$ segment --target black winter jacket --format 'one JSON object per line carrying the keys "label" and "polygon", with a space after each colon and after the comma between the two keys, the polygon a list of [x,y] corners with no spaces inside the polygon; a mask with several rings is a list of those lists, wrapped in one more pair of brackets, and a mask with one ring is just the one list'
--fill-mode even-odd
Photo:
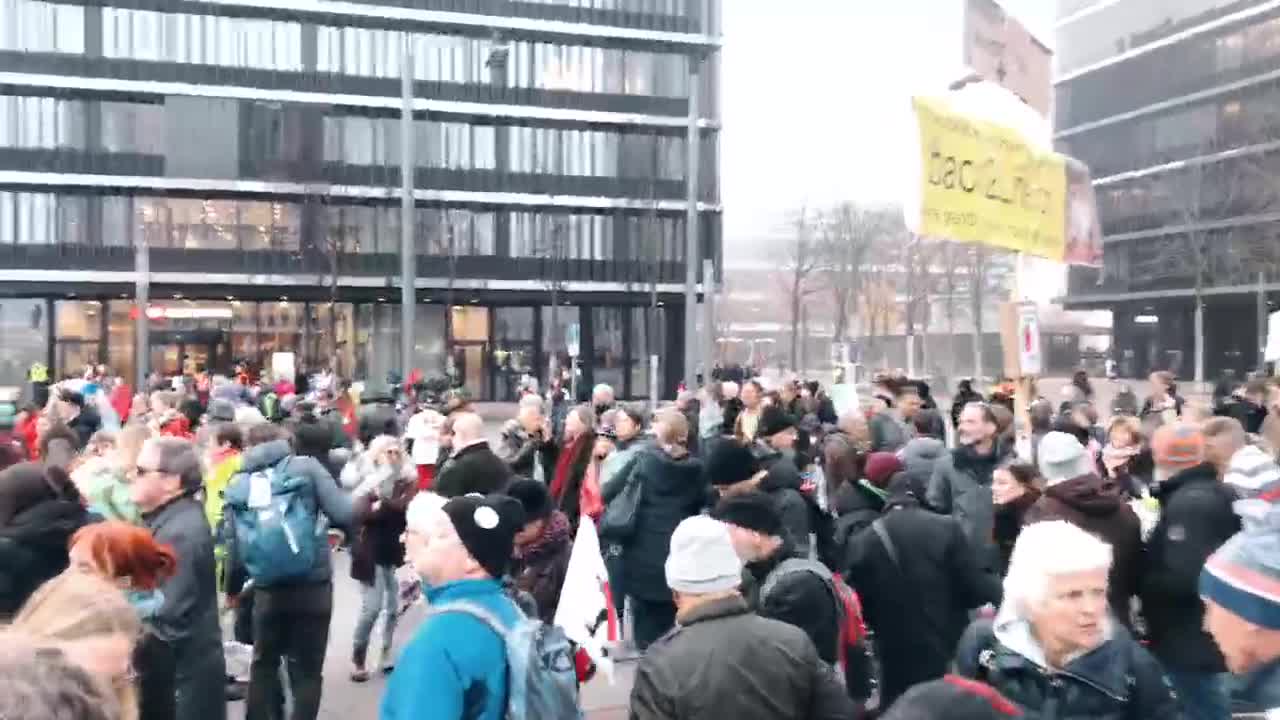
{"label": "black winter jacket", "polygon": [[959,524],[953,518],[928,512],[911,497],[895,495],[882,523],[896,550],[899,562],[895,562],[873,528],[865,529],[849,542],[847,579],[860,598],[866,620],[876,634],[876,647],[882,670],[881,701],[885,708],[914,684],[940,678],[946,673],[958,641],[968,622],[967,611],[989,603],[998,604],[1002,595],[998,577],[980,570]]}
{"label": "black winter jacket", "polygon": [[959,521],[973,550],[978,556],[979,566],[993,570],[998,562],[998,552],[993,540],[994,513],[991,490],[992,477],[994,470],[1012,450],[997,439],[990,454],[980,454],[971,446],[960,446],[937,460],[924,503],[936,512],[952,515]]}
{"label": "black winter jacket", "polygon": [[[1039,655],[1024,623],[997,634],[990,619],[975,621],[958,645],[956,674],[989,684],[1023,709],[1028,720],[1128,720],[1169,719],[1181,717],[1178,703],[1165,679],[1161,665],[1120,626],[1114,626],[1112,637],[1097,648],[1071,661],[1060,671],[1050,671],[1026,655]],[[1006,642],[1028,647],[1010,647]]]}
{"label": "black winter jacket", "polygon": [[1180,472],[1156,486],[1154,494],[1161,504],[1160,519],[1149,537],[1142,565],[1140,595],[1154,654],[1168,667],[1180,670],[1210,672],[1225,672],[1225,663],[1214,640],[1203,629],[1204,608],[1198,590],[1198,578],[1208,557],[1241,528],[1240,518],[1231,509],[1235,494],[1217,478],[1215,467],[1206,463]]}
{"label": "black winter jacket", "polygon": [[803,482],[793,456],[773,449],[759,440],[751,448],[761,468],[767,471],[758,489],[771,497],[778,508],[785,530],[799,552],[807,556],[810,548],[810,534],[814,531],[813,514],[809,499],[800,491]]}
{"label": "black winter jacket", "polygon": [[637,671],[631,695],[630,719],[640,720],[846,720],[857,717],[857,710],[831,668],[820,661],[812,642],[796,627],[752,614],[743,598],[735,596],[709,602],[677,617],[677,626],[649,648]]}
{"label": "black winter jacket", "polygon": [[836,491],[835,504],[834,542],[836,547],[845,548],[850,539],[872,524],[883,513],[886,500],[858,481],[845,483]]}
{"label": "black winter jacket", "polygon": [[486,440],[465,447],[452,456],[435,480],[435,492],[446,498],[460,497],[472,493],[487,494],[504,491],[509,484],[512,476],[509,466],[498,457],[490,448]]}
{"label": "black winter jacket", "polygon": [[804,630],[813,642],[821,658],[830,665],[838,660],[836,641],[839,629],[839,618],[829,590],[817,574],[805,572],[789,573],[773,590],[762,605],[758,594],[771,573],[785,560],[792,558],[806,558],[797,554],[795,546],[790,540],[785,540],[771,556],[745,565],[743,592],[750,605],[759,615],[784,622]]}
{"label": "black winter jacket", "polygon": [[699,513],[708,494],[700,460],[687,455],[676,459],[657,447],[646,447],[640,450],[632,469],[630,478],[619,478],[613,482],[639,482],[641,489],[634,532],[622,547],[622,582],[627,594],[643,600],[654,602],[670,601],[671,594],[667,584],[664,570],[670,547],[671,535],[682,520]]}
{"label": "black winter jacket", "polygon": [[64,571],[68,566],[68,542],[72,534],[91,521],[91,516],[79,503],[69,500],[51,500],[43,501],[17,514],[8,525],[0,528],[0,619],[14,615],[40,585]]}

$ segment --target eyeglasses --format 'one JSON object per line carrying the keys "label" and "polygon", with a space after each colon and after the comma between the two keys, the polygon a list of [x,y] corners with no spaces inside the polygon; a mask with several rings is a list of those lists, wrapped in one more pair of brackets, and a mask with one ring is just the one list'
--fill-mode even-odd
{"label": "eyeglasses", "polygon": [[140,465],[134,467],[134,475],[140,477],[149,474],[165,472],[158,468],[146,468]]}

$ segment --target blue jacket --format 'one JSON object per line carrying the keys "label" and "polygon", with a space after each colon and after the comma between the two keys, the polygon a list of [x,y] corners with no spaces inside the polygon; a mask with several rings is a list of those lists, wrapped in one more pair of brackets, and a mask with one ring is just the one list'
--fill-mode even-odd
{"label": "blue jacket", "polygon": [[[505,716],[507,696],[507,671],[504,641],[479,620],[465,613],[444,611],[429,614],[403,652],[387,685],[380,709],[380,720],[416,720],[429,717],[438,720],[500,720]],[[505,594],[497,581],[486,579],[457,581],[426,589],[427,600],[435,609],[451,602],[465,601],[487,609],[503,621],[514,624],[521,614],[518,608]],[[479,703],[479,711],[468,705]]]}

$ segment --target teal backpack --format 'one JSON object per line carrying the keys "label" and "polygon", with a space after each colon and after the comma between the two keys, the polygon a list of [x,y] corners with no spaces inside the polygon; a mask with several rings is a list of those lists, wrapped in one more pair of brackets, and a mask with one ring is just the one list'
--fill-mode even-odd
{"label": "teal backpack", "polygon": [[225,508],[224,515],[229,521],[237,559],[257,587],[269,587],[306,579],[314,567],[319,553],[328,551],[326,531],[319,519],[318,503],[312,479],[305,475],[291,475],[288,470],[289,457],[274,466],[237,475],[224,492]]}

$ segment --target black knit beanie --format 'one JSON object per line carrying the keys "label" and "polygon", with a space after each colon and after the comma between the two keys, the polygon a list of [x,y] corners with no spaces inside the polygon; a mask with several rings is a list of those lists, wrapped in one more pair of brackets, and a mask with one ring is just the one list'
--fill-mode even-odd
{"label": "black knit beanie", "polygon": [[505,495],[488,495],[471,494],[450,500],[443,509],[450,518],[460,539],[467,550],[492,578],[500,578],[505,574],[513,552],[514,536],[524,525],[525,515],[520,502]]}

